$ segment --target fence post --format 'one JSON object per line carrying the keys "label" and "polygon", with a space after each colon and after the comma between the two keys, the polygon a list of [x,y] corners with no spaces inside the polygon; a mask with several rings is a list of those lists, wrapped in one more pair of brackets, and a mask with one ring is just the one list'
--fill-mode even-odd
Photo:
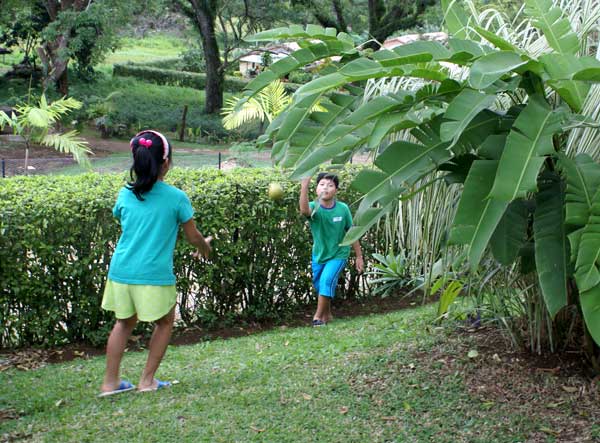
{"label": "fence post", "polygon": [[2,178],[5,178],[6,176],[6,169],[5,165],[6,163],[4,158],[2,158],[1,163],[2,174]]}
{"label": "fence post", "polygon": [[218,168],[220,171],[221,167],[221,153],[219,150],[218,155]]}

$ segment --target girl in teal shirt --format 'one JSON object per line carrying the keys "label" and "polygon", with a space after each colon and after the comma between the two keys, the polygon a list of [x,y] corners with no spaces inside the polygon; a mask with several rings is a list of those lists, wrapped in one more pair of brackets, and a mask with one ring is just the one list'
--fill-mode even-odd
{"label": "girl in teal shirt", "polygon": [[170,382],[157,380],[154,376],[167,348],[173,327],[176,298],[175,277],[173,273],[173,254],[180,224],[188,241],[199,249],[194,255],[207,257],[211,250],[210,244],[212,237],[203,237],[196,227],[191,204],[186,193],[162,181],[171,166],[172,150],[167,139],[159,132],[148,130],[137,134],[130,142],[133,158],[133,164],[130,171],[131,181],[119,193],[113,212],[114,216],[121,221],[122,232],[111,261],[102,303],[103,309],[115,312],[116,321],[107,343],[106,371],[99,395],[103,397],[136,389],[133,384],[119,377],[120,363],[129,337],[138,320],[155,323],[155,328],[150,341],[147,361],[137,387],[140,392],[152,391],[170,386]]}

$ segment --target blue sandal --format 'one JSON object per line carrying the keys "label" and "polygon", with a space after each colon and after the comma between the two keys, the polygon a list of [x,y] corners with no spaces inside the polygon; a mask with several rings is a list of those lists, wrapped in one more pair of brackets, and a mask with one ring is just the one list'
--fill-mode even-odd
{"label": "blue sandal", "polygon": [[123,393],[126,392],[131,391],[135,389],[135,385],[134,385],[128,381],[122,380],[120,383],[118,388],[114,390],[105,392],[101,392],[98,396],[99,397],[105,397]]}
{"label": "blue sandal", "polygon": [[315,327],[323,326],[327,325],[327,322],[321,321],[323,320],[314,319],[312,322],[312,326]]}
{"label": "blue sandal", "polygon": [[149,388],[142,389],[137,392],[141,392],[139,393],[147,392],[153,392],[158,390],[161,389],[167,388],[172,386],[172,383],[168,381],[163,381],[156,379],[157,383],[157,386]]}

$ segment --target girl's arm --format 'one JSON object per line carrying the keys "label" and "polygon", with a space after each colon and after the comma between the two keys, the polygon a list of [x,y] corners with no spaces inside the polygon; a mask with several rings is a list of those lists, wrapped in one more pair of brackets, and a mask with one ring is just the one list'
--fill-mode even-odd
{"label": "girl's arm", "polygon": [[301,186],[299,202],[299,207],[301,214],[306,215],[304,216],[310,217],[311,213],[309,205],[308,192],[309,185],[310,181],[310,177],[302,179]]}
{"label": "girl's arm", "polygon": [[364,271],[364,262],[362,254],[362,250],[359,242],[358,240],[352,244],[356,257],[356,264],[355,262],[356,269],[359,273],[363,273]]}
{"label": "girl's arm", "polygon": [[196,256],[203,255],[207,259],[212,249],[210,245],[212,240],[212,236],[205,237],[197,230],[195,222],[193,218],[187,222],[182,224],[185,236],[188,242],[197,248],[197,252],[193,255]]}

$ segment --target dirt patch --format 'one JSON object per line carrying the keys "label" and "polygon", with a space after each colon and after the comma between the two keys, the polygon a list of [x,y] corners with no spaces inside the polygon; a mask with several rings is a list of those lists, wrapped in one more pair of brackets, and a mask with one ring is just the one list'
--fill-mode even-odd
{"label": "dirt patch", "polygon": [[583,362],[582,355],[573,353],[556,355],[536,356],[522,350],[514,350],[499,330],[492,328],[464,329],[454,338],[450,337],[427,354],[417,354],[421,368],[441,377],[456,373],[462,374],[466,386],[475,401],[480,402],[482,413],[488,410],[505,411],[520,411],[535,426],[535,430],[525,440],[532,443],[552,441],[569,442],[585,442],[600,441],[599,429],[593,429],[600,421],[600,377],[595,377]]}

